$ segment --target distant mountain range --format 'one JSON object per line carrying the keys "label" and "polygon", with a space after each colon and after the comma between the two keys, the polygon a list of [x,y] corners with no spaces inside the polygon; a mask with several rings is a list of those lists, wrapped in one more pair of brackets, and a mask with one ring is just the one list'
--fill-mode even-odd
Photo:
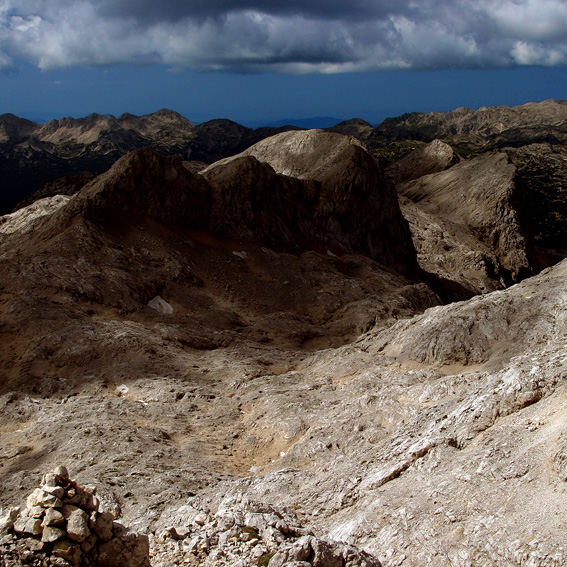
{"label": "distant mountain range", "polygon": [[362,119],[356,118],[337,123],[330,117],[279,121],[263,127],[249,128],[227,119],[217,119],[196,125],[174,111],[164,109],[148,115],[138,116],[126,113],[117,118],[110,115],[92,114],[84,118],[64,118],[40,124],[9,114],[0,115],[0,214],[41,197],[59,193],[74,193],[89,179],[105,171],[121,156],[135,149],[148,147],[164,155],[181,155],[184,160],[203,163],[209,163],[239,153],[257,142],[280,132],[322,126],[331,131],[353,136],[362,142],[384,167],[400,159],[421,144],[439,139],[449,144],[461,157],[472,157],[488,151],[505,150],[522,175],[521,183],[527,187],[527,210],[538,209],[537,219],[548,219],[533,230],[550,245],[562,247],[567,235],[563,220],[567,213],[547,215],[546,210],[564,209],[567,172],[567,101],[548,100],[515,107],[485,107],[475,110],[460,108],[449,112],[413,113],[387,119],[375,127]]}
{"label": "distant mountain range", "polygon": [[4,212],[19,201],[45,184],[63,176],[76,175],[86,171],[97,174],[107,170],[118,158],[134,149],[148,147],[164,155],[180,154],[184,159],[209,163],[241,151],[258,141],[281,131],[295,129],[290,126],[282,128],[270,127],[251,129],[226,119],[215,119],[196,126],[178,113],[168,110],[162,110],[148,115],[136,116],[126,113],[117,118],[110,115],[92,114],[84,118],[65,118],[49,121],[42,125],[10,114],[0,115],[0,168],[2,183],[0,198]]}
{"label": "distant mountain range", "polygon": [[288,118],[272,121],[266,123],[260,122],[255,122],[249,123],[249,126],[254,128],[267,126],[279,128],[285,126],[293,126],[304,129],[326,129],[336,125],[344,120],[335,117],[319,116],[314,117],[302,118]]}

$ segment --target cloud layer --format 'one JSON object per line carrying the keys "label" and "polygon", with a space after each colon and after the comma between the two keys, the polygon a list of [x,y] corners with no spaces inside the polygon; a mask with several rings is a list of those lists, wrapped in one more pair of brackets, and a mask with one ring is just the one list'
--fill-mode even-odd
{"label": "cloud layer", "polygon": [[138,64],[161,63],[174,67],[212,70],[334,73],[350,71],[371,71],[383,69],[424,69],[534,65],[562,66],[567,64],[567,0],[348,0],[173,0],[4,0],[0,0],[0,70],[26,60],[45,70],[80,65]]}

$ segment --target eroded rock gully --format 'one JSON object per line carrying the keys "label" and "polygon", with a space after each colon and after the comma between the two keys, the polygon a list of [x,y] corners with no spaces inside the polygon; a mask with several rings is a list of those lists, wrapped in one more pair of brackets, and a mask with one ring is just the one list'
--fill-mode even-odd
{"label": "eroded rock gully", "polygon": [[[566,260],[512,286],[445,306],[430,284],[396,272],[396,258],[387,255],[380,226],[369,224],[369,243],[345,230],[360,210],[347,205],[351,192],[377,191],[376,202],[392,199],[392,186],[382,195],[375,164],[339,178],[325,155],[338,155],[345,169],[367,160],[359,143],[325,134],[326,151],[297,162],[292,155],[322,134],[286,134],[197,174],[175,158],[161,158],[146,150],[125,158],[75,196],[50,198],[2,219],[0,230],[1,289],[0,498],[8,523],[17,519],[9,510],[41,485],[44,473],[65,462],[77,480],[59,488],[96,485],[99,509],[147,538],[151,565],[387,566],[562,565],[567,561],[565,472],[567,339]],[[513,229],[514,210],[499,198],[509,193],[511,164],[499,153],[450,164],[406,184],[407,196],[437,223],[459,231],[459,245],[474,250],[480,241],[501,265],[523,258],[521,241]],[[475,232],[477,207],[451,206],[447,188],[466,178],[480,190],[488,166],[502,191],[491,194],[508,214],[484,219],[483,234],[505,230],[510,237],[484,240]],[[393,227],[406,266],[414,265],[415,251],[394,198],[382,212]],[[438,274],[457,283],[499,287],[497,280],[464,278],[446,262]],[[240,193],[263,204],[274,198],[274,216],[238,201]],[[12,531],[2,545],[17,553],[22,540],[39,541],[40,533],[15,540]],[[40,542],[26,550],[39,560],[57,542]],[[308,210],[319,215],[311,228],[306,221]],[[341,223],[328,222],[340,209]],[[253,179],[263,181],[254,194]]]}

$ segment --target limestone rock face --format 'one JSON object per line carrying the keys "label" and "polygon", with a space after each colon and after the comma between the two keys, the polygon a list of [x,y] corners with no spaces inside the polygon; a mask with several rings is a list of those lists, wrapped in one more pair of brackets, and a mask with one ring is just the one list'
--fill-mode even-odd
{"label": "limestone rock face", "polygon": [[204,176],[212,187],[212,205],[209,225],[211,232],[219,237],[246,240],[253,238],[273,248],[292,251],[304,249],[308,243],[319,242],[319,246],[336,247],[338,245],[331,230],[318,231],[313,225],[312,214],[319,196],[319,186],[313,182],[286,177],[278,174],[267,164],[260,162],[252,156],[233,159],[207,169]]}
{"label": "limestone rock face", "polygon": [[13,213],[0,217],[0,235],[5,234],[10,234],[17,231],[21,231],[25,232],[31,229],[34,220],[43,216],[49,215],[68,202],[70,198],[62,195],[55,195],[57,196],[41,199],[28,206],[18,210]]}
{"label": "limestone rock face", "polygon": [[[320,248],[365,254],[407,276],[417,276],[417,267],[414,251],[406,221],[402,217],[392,187],[383,181],[379,168],[371,156],[352,139],[335,134],[312,131],[305,133],[294,133],[295,137],[307,136],[308,145],[300,144],[300,153],[305,161],[303,174],[297,169],[298,179],[275,172],[271,166],[252,157],[236,158],[218,163],[206,169],[203,176],[192,173],[185,168],[179,158],[159,156],[150,150],[139,150],[119,159],[110,170],[87,185],[69,204],[50,219],[49,233],[58,232],[78,217],[91,222],[109,225],[138,217],[148,218],[170,226],[182,226],[195,230],[207,229],[213,234],[222,238],[255,240],[277,248],[300,250],[314,244]],[[284,133],[268,142],[269,153],[282,163],[289,159],[289,148],[297,148]],[[314,138],[324,137],[320,152],[305,153],[317,143]]]}
{"label": "limestone rock face", "polygon": [[[563,261],[555,267],[544,272],[536,279],[528,279],[506,290],[474,298],[468,301],[428,310],[421,316],[391,327],[386,352],[404,359],[428,363],[448,364],[457,363],[466,365],[483,363],[493,358],[502,357],[509,358],[530,350],[535,343],[545,350],[546,344],[560,341],[565,331],[565,285],[563,279],[567,274],[567,262]],[[545,296],[546,311],[554,313],[552,320],[542,311],[541,294]]]}
{"label": "limestone rock face", "polygon": [[447,169],[459,161],[458,157],[451,146],[437,139],[426,145],[416,149],[386,168],[386,175],[396,184],[416,179],[425,175],[439,172]]}
{"label": "limestone rock face", "polygon": [[539,268],[554,263],[567,256],[567,183],[567,144],[534,143],[521,147],[506,148],[506,152],[517,169],[517,180],[522,188],[522,198],[518,205],[523,224],[532,244],[532,262]]}
{"label": "limestone rock face", "polygon": [[503,153],[495,153],[464,161],[444,171],[428,175],[398,185],[402,209],[411,226],[420,264],[425,270],[457,283],[474,293],[489,291],[520,279],[530,273],[531,267],[516,204],[515,168]]}
{"label": "limestone rock face", "polygon": [[200,176],[192,174],[184,167],[179,157],[162,157],[147,148],[130,153],[119,160],[109,170],[90,183],[74,198],[60,215],[53,218],[65,223],[75,216],[79,215],[88,220],[100,223],[120,222],[120,218],[140,216],[149,217],[159,222],[176,225],[192,226],[197,229],[204,226],[208,216],[209,204],[209,188]]}
{"label": "limestone rock face", "polygon": [[[338,246],[347,250],[365,254],[405,275],[415,276],[417,268],[408,227],[400,212],[394,189],[385,179],[376,162],[355,138],[317,130],[298,132],[285,132],[259,142],[238,156],[217,162],[205,170],[205,176],[219,167],[226,167],[227,163],[244,156],[252,156],[261,162],[268,164],[280,175],[315,182],[318,189],[316,197],[309,208],[310,216],[315,234],[331,236]],[[312,195],[310,187],[306,194],[307,200]]]}

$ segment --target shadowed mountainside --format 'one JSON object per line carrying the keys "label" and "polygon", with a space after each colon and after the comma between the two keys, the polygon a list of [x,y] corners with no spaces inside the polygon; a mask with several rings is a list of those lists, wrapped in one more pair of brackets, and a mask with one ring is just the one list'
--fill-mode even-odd
{"label": "shadowed mountainside", "polygon": [[[444,113],[414,113],[386,120],[375,128],[363,120],[355,119],[340,123],[328,130],[353,136],[362,141],[383,166],[388,166],[388,176],[395,181],[402,181],[413,166],[400,160],[434,139],[442,140],[453,149],[452,164],[461,157],[467,158],[494,150],[505,152],[517,168],[516,185],[519,189],[518,211],[530,245],[530,260],[540,268],[557,261],[567,254],[567,215],[564,180],[567,175],[567,148],[565,134],[567,102],[550,100],[516,107],[493,107],[474,110],[463,108]],[[283,130],[294,130],[293,126],[250,129],[229,120],[213,120],[196,126],[175,112],[164,110],[145,116],[123,115],[119,117],[92,115],[85,118],[53,120],[42,126],[8,114],[0,116],[0,170],[2,174],[1,211],[8,212],[19,202],[22,207],[37,199],[57,194],[73,194],[88,180],[88,176],[105,171],[122,155],[136,148],[148,147],[165,155],[179,154],[185,159],[199,162],[194,169],[240,152],[259,141]],[[427,163],[435,164],[436,156],[419,155],[420,170],[413,171],[414,178],[429,172]]]}
{"label": "shadowed mountainside", "polygon": [[[417,265],[408,252],[413,246],[407,224],[401,215],[395,192],[372,157],[355,138],[318,130],[296,132],[285,132],[259,142],[241,154],[214,164],[205,170],[205,175],[211,175],[220,167],[226,167],[242,156],[251,156],[270,166],[280,175],[313,182],[318,189],[318,201],[311,209],[305,219],[313,234],[324,234],[331,229],[338,250],[353,249],[387,265],[399,272],[413,277],[417,277]],[[254,178],[250,178],[249,182],[254,188]]]}
{"label": "shadowed mountainside", "polygon": [[[385,166],[395,181],[403,181],[413,167],[403,159],[411,159],[425,171],[431,160],[415,151],[424,148],[424,142],[440,140],[449,145],[460,158],[470,158],[495,151],[504,152],[516,167],[515,183],[516,187],[516,206],[524,236],[528,242],[531,263],[540,269],[567,256],[567,205],[565,182],[567,175],[567,101],[546,100],[540,103],[529,103],[516,107],[486,107],[476,110],[461,108],[445,113],[413,113],[386,120],[374,129],[363,128],[358,135],[377,159]],[[349,131],[349,122],[337,126],[338,130]],[[415,170],[413,178],[424,173]]]}
{"label": "shadowed mountainside", "polygon": [[169,110],[162,110],[148,115],[136,116],[127,113],[117,118],[110,115],[92,114],[84,118],[66,118],[49,121],[42,125],[7,114],[0,116],[0,170],[2,174],[2,198],[4,210],[22,200],[35,191],[39,191],[35,198],[42,198],[49,189],[41,191],[42,186],[60,177],[74,175],[86,171],[96,174],[104,172],[121,156],[134,149],[147,147],[166,155],[178,154],[187,159],[210,162],[239,152],[259,140],[282,130],[277,128],[263,128],[252,130],[229,120],[217,119],[196,126],[177,113]]}

